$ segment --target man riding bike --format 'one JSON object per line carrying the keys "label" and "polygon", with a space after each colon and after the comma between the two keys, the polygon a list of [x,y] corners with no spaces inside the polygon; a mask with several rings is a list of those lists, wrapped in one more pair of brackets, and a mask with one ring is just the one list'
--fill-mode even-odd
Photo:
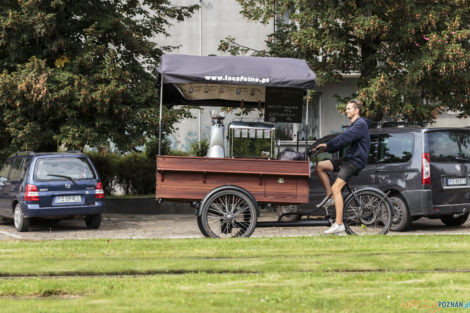
{"label": "man riding bike", "polygon": [[[349,128],[345,131],[326,143],[319,144],[311,150],[317,150],[321,149],[331,153],[338,151],[348,146],[350,146],[344,157],[340,159],[326,160],[319,162],[315,169],[315,171],[326,193],[326,198],[317,207],[336,205],[336,218],[335,222],[329,229],[324,232],[324,235],[340,233],[345,231],[343,220],[343,209],[344,205],[343,201],[342,190],[352,176],[357,174],[366,166],[370,147],[369,121],[359,116],[363,105],[359,100],[352,100],[347,103],[346,110],[346,115],[351,122]],[[327,171],[331,171],[338,172],[338,176],[331,187]],[[332,193],[332,199],[330,198]]]}

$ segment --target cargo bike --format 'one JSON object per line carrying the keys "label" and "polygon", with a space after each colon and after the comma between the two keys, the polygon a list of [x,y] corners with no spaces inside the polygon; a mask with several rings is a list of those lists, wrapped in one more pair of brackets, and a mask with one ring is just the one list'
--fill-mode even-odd
{"label": "cargo bike", "polygon": [[[233,140],[229,146],[230,152],[227,158],[216,144],[212,145],[213,133],[211,137],[211,146],[207,157],[177,156],[160,155],[160,146],[157,158],[156,199],[189,202],[196,209],[197,223],[202,234],[207,237],[248,237],[252,235],[256,227],[282,227],[329,226],[333,223],[334,209],[325,207],[326,201],[310,208],[282,213],[273,221],[258,221],[262,208],[279,207],[309,203],[309,184],[312,162],[320,151],[305,154],[302,160],[274,160],[274,133],[261,129],[270,123],[239,123],[240,132],[250,133],[269,138],[271,148],[254,157],[238,157],[233,154]],[[283,58],[193,56],[181,55],[163,55],[159,69],[160,107],[160,143],[163,104],[169,107],[176,105],[260,106],[266,104],[266,110],[271,99],[280,100],[279,91],[285,90],[295,98],[299,90],[313,89],[316,84],[315,75],[303,60]],[[347,185],[344,201],[344,221],[347,233],[360,235],[386,234],[391,227],[393,206],[386,194],[377,188],[367,187],[357,190]],[[220,116],[215,116],[215,128],[219,127]],[[305,147],[307,152],[312,151],[310,147]]]}

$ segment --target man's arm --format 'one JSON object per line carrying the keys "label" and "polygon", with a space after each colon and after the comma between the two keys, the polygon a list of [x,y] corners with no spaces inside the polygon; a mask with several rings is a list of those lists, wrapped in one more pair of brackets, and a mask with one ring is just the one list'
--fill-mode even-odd
{"label": "man's arm", "polygon": [[331,153],[335,152],[351,144],[363,136],[364,132],[364,127],[368,127],[365,123],[361,121],[362,122],[355,123],[346,131],[342,133],[333,139],[327,142],[326,146],[326,150]]}

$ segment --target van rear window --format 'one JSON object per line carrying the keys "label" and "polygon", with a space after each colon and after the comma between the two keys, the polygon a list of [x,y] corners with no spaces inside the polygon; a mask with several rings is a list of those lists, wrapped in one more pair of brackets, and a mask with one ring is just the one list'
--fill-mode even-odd
{"label": "van rear window", "polygon": [[428,132],[428,140],[430,156],[430,161],[439,162],[455,162],[457,157],[470,160],[470,131],[465,131],[454,130],[450,131],[444,131]]}
{"label": "van rear window", "polygon": [[66,157],[54,157],[52,158],[42,158],[37,160],[34,174],[35,180],[67,180],[69,177],[75,180],[84,179],[96,179],[95,174],[86,158]]}

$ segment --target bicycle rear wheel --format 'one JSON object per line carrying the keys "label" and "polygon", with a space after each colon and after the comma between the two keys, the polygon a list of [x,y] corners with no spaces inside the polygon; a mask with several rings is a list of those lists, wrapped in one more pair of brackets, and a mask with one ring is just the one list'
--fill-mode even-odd
{"label": "bicycle rear wheel", "polygon": [[392,204],[386,195],[370,190],[359,190],[356,194],[349,197],[346,201],[344,207],[344,211],[343,218],[347,234],[364,235],[371,235],[386,234],[389,230],[392,224]]}

